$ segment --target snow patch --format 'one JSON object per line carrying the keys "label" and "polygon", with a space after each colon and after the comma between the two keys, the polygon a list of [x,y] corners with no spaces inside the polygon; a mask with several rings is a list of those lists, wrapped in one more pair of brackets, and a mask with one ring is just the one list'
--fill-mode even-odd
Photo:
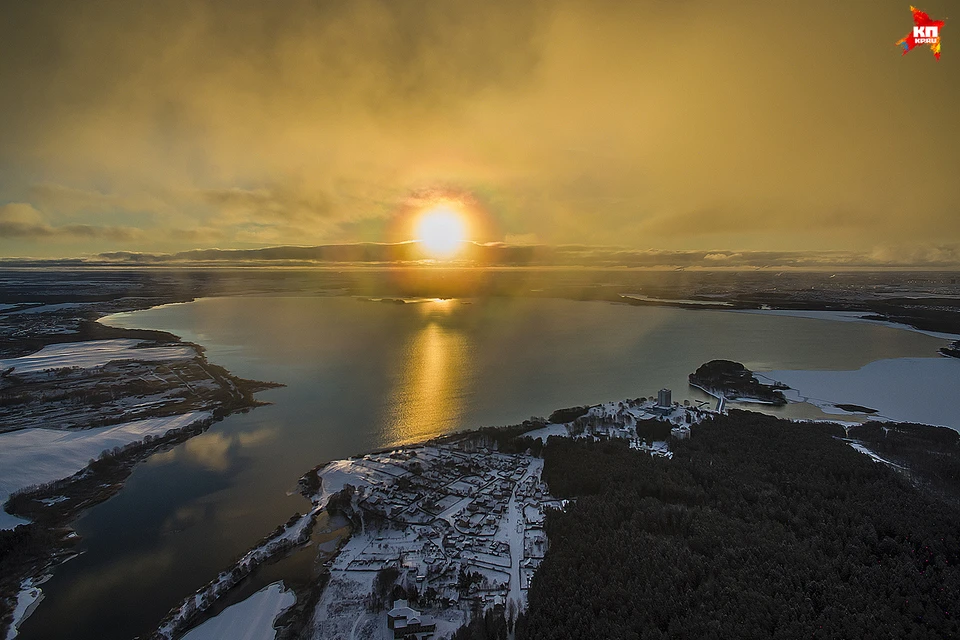
{"label": "snow patch", "polygon": [[522,436],[540,440],[545,443],[550,436],[569,437],[569,432],[567,426],[564,424],[552,424],[552,423],[542,428],[527,432]]}
{"label": "snow patch", "polygon": [[228,638],[235,640],[264,640],[276,638],[274,624],[278,616],[294,604],[296,599],[293,593],[283,588],[282,582],[274,582],[244,600],[228,607],[221,613],[186,633],[180,640],[217,640]]}
{"label": "snow patch", "polygon": [[349,459],[334,461],[328,464],[317,473],[322,481],[320,494],[317,503],[324,506],[329,498],[343,489],[345,485],[349,484],[357,488],[381,485],[386,480],[392,483],[394,476],[376,470],[362,460]]}
{"label": "snow patch", "polygon": [[15,358],[0,359],[0,371],[13,367],[15,373],[25,373],[69,367],[90,368],[103,366],[112,361],[123,360],[154,361],[179,360],[190,360],[198,354],[191,345],[177,344],[153,347],[136,348],[142,341],[134,339],[116,339],[46,345],[36,353]]}
{"label": "snow patch", "polygon": [[734,313],[740,313],[770,315],[844,322],[857,322],[883,326],[919,333],[937,338],[953,340],[957,338],[955,334],[918,329],[909,325],[882,320],[877,320],[866,318],[871,312],[863,311],[827,311],[805,310],[767,309],[749,309],[747,310],[735,310]]}
{"label": "snow patch", "polygon": [[[159,436],[211,417],[211,412],[190,412],[182,415],[145,419],[122,424],[79,431],[60,431],[40,428],[28,429],[0,434],[0,504],[5,503],[13,492],[31,486],[44,484],[69,477],[85,468],[91,459],[98,457],[101,452],[143,440],[149,435]],[[27,522],[0,510],[0,528],[8,529]]]}
{"label": "snow patch", "polygon": [[[27,307],[10,313],[10,315],[25,314],[35,314],[52,313],[61,311],[78,310],[92,306],[95,303],[74,302],[70,303],[43,304]],[[16,305],[8,305],[11,306],[18,306]]]}
{"label": "snow patch", "polygon": [[[308,526],[312,524],[320,511],[320,507],[316,507],[305,515],[301,516],[291,524],[285,525],[278,534],[270,536],[261,544],[246,553],[231,570],[222,572],[205,587],[182,602],[179,607],[172,611],[160,626],[154,637],[171,640],[184,624],[188,623],[196,612],[204,610],[218,598],[232,588],[257,567],[270,558],[308,540]],[[229,635],[209,637],[234,637]]]}
{"label": "snow patch", "polygon": [[868,456],[875,461],[900,469],[904,469],[904,467],[894,463],[881,457],[863,445],[857,442],[848,442],[855,450]]}
{"label": "snow patch", "polygon": [[648,302],[659,303],[682,306],[691,305],[697,305],[721,307],[728,307],[733,306],[731,302],[720,300],[675,299],[653,297],[640,294],[621,294],[621,298],[631,299]]}
{"label": "snow patch", "polygon": [[35,585],[40,583],[32,581],[34,579],[28,579],[22,583],[13,614],[13,619],[11,623],[6,636],[6,640],[11,640],[18,635],[19,627],[34,611],[39,604],[43,597],[42,591]]}

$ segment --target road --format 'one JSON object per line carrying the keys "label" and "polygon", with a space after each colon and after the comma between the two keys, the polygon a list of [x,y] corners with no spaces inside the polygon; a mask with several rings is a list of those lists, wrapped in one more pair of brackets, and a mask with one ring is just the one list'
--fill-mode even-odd
{"label": "road", "polygon": [[515,485],[508,507],[506,519],[504,526],[509,539],[511,561],[510,572],[510,586],[508,594],[508,600],[514,600],[517,604],[519,609],[523,609],[525,604],[521,584],[521,566],[524,555],[524,521],[523,508],[517,496],[518,489],[525,480],[532,475],[538,475],[542,467],[542,460],[533,458],[524,474]]}

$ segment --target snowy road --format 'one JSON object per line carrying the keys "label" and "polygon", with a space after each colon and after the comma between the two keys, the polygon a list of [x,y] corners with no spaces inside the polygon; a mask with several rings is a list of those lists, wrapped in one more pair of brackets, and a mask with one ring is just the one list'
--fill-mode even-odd
{"label": "snowy road", "polygon": [[510,586],[507,600],[514,600],[521,610],[525,607],[525,600],[521,582],[521,565],[523,560],[524,546],[524,521],[523,508],[518,498],[518,489],[527,478],[534,476],[539,478],[543,463],[542,459],[532,459],[524,475],[517,482],[510,500],[504,525],[504,529],[509,541],[511,562],[510,569]]}

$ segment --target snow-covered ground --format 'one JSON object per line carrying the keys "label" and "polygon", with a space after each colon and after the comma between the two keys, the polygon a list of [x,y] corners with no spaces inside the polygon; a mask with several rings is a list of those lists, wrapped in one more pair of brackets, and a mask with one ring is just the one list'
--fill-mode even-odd
{"label": "snow-covered ground", "polygon": [[566,424],[556,424],[550,423],[545,427],[524,433],[523,436],[533,439],[539,439],[545,443],[550,436],[556,436],[565,437],[569,436],[569,430]]}
{"label": "snow-covered ground", "polygon": [[15,607],[13,614],[13,620],[11,623],[6,636],[6,640],[11,640],[18,635],[18,628],[20,624],[30,616],[39,604],[43,597],[42,591],[36,585],[32,580],[28,580],[22,584]]}
{"label": "snow-covered ground", "polygon": [[[79,431],[63,431],[44,429],[28,429],[0,434],[0,504],[5,503],[10,494],[22,488],[50,482],[71,476],[86,467],[89,461],[97,457],[103,451],[142,440],[148,435],[161,436],[173,429],[178,429],[211,417],[210,412],[191,412],[182,415],[147,419],[111,426]],[[12,528],[25,522],[0,510],[0,529]]]}
{"label": "snow-covered ground", "polygon": [[937,357],[933,358],[899,358],[874,361],[855,371],[797,371],[783,370],[758,373],[757,378],[779,381],[791,387],[793,391],[784,391],[788,400],[809,402],[821,408],[824,412],[843,415],[847,413],[833,406],[837,404],[854,404],[877,410],[874,418],[946,426],[960,431],[960,359]]}
{"label": "snow-covered ground", "polygon": [[[320,505],[325,505],[330,496],[342,490],[345,484],[350,484],[357,488],[379,485],[386,481],[391,483],[394,479],[394,475],[381,472],[371,467],[370,461],[362,460],[348,459],[334,461],[325,466],[318,474],[322,481],[321,486],[321,491],[318,501]],[[398,472],[402,471],[397,467]]]}
{"label": "snow-covered ground", "polygon": [[652,455],[669,458],[673,458],[673,453],[669,447],[669,443],[665,441],[654,441],[649,444],[639,444],[634,447],[639,450],[644,451]]}
{"label": "snow-covered ground", "polygon": [[[330,566],[330,578],[314,614],[311,637],[344,640],[388,638],[383,614],[370,614],[367,609],[367,599],[379,570],[400,561],[400,582],[413,585],[422,593],[429,587],[446,597],[460,598],[456,585],[460,568],[483,576],[477,592],[455,606],[435,603],[425,611],[437,620],[436,638],[449,638],[469,617],[469,604],[475,597],[485,608],[512,600],[519,610],[524,607],[529,580],[542,555],[527,556],[524,543],[526,534],[545,538],[542,527],[544,506],[556,504],[541,483],[542,459],[516,454],[506,454],[456,444],[415,446],[332,463],[318,471],[322,482],[322,496],[314,499],[315,504],[324,504],[328,496],[348,483],[358,488],[353,504],[390,509],[392,525],[385,528],[359,528],[344,544]],[[397,487],[397,479],[411,475],[407,467],[415,466],[420,470],[416,494]]]}
{"label": "snow-covered ground", "polygon": [[296,599],[293,593],[284,589],[282,582],[274,582],[244,600],[228,607],[221,613],[186,633],[181,640],[271,640],[277,635],[273,625],[278,616],[295,603]]}
{"label": "snow-covered ground", "polygon": [[880,456],[865,446],[857,442],[849,442],[850,446],[859,452],[865,454],[875,461],[900,469],[905,469],[900,465],[896,464]]}
{"label": "snow-covered ground", "polygon": [[658,303],[664,303],[674,305],[699,305],[723,307],[727,307],[732,306],[731,302],[719,300],[674,299],[670,299],[653,297],[640,294],[621,294],[621,298],[627,298],[642,301]]}
{"label": "snow-covered ground", "polygon": [[845,322],[858,322],[891,327],[903,330],[907,330],[938,338],[954,340],[959,336],[954,334],[917,329],[908,325],[880,320],[874,320],[866,318],[871,313],[867,312],[847,311],[788,310],[784,309],[752,309],[748,310],[736,310],[731,312],[739,313],[771,315]]}
{"label": "snow-covered ground", "polygon": [[[296,545],[306,542],[308,538],[307,533],[308,526],[314,522],[321,508],[317,507],[285,526],[280,533],[269,537],[263,542],[246,553],[234,566],[230,571],[223,571],[205,587],[183,601],[160,626],[154,637],[171,639],[177,634],[182,624],[191,618],[194,612],[204,610],[219,597],[231,589],[243,578],[264,562]],[[233,569],[239,570],[239,575],[235,574]],[[234,637],[229,635],[211,637]]]}
{"label": "snow-covered ground", "polygon": [[[25,314],[33,314],[50,313],[68,310],[77,310],[96,305],[97,303],[72,302],[68,303],[44,304],[23,308],[17,311],[13,311],[10,315]],[[6,305],[10,307],[20,305]],[[0,305],[1,308],[5,305]]]}
{"label": "snow-covered ground", "polygon": [[112,361],[123,360],[157,361],[170,360],[189,360],[197,355],[196,350],[191,345],[177,344],[155,347],[135,348],[143,341],[132,339],[115,339],[47,345],[34,354],[14,358],[0,359],[0,371],[14,367],[14,373],[24,373],[69,367],[90,368],[102,366]]}

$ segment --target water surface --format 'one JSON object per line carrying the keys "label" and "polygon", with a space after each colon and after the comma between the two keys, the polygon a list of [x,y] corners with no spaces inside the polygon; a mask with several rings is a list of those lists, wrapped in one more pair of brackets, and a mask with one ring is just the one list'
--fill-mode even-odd
{"label": "water surface", "polygon": [[[674,389],[674,399],[709,399],[686,385],[686,375],[713,358],[734,359],[755,370],[823,369],[852,370],[885,358],[932,356],[944,341],[914,332],[882,326],[798,318],[545,299],[432,300],[409,304],[364,301],[346,297],[223,297],[114,316],[106,322],[118,326],[167,330],[206,347],[208,359],[243,377],[281,382],[288,386],[258,394],[272,405],[229,417],[203,434],[138,466],[119,495],[88,511],[76,524],[86,553],[58,568],[44,588],[46,598],[22,629],[22,638],[125,639],[150,633],[167,610],[208,581],[293,512],[306,509],[307,501],[291,493],[300,475],[319,463],[394,444],[419,440],[457,429],[514,423],[561,407],[655,394],[663,386]],[[816,408],[796,404],[778,411],[793,417],[825,417]],[[267,570],[271,581],[282,571]]]}

